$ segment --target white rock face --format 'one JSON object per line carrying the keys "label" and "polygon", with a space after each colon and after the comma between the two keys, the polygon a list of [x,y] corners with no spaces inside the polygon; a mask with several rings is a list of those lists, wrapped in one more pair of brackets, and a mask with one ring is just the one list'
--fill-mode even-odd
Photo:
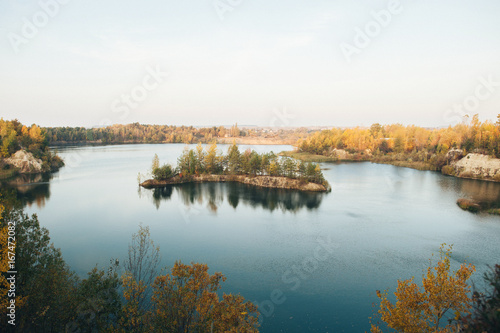
{"label": "white rock face", "polygon": [[500,174],[500,159],[494,158],[488,155],[476,154],[471,153],[466,156],[455,163],[453,165],[458,176],[459,175],[465,173],[470,173],[473,177],[492,178],[496,176],[494,175]]}
{"label": "white rock face", "polygon": [[343,149],[337,149],[335,148],[331,150],[330,155],[330,156],[338,158],[340,160],[351,159],[352,157],[352,155],[345,150]]}
{"label": "white rock face", "polygon": [[32,154],[24,150],[20,150],[10,157],[4,160],[7,163],[19,169],[19,173],[38,173],[42,171],[42,160],[34,158]]}

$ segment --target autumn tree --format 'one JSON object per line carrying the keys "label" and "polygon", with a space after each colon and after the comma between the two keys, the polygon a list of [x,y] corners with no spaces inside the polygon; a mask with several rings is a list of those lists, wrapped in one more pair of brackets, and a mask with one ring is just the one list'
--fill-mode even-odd
{"label": "autumn tree", "polygon": [[197,174],[203,173],[206,171],[205,164],[205,158],[206,154],[201,143],[199,143],[196,148],[196,164],[195,169]]}
{"label": "autumn tree", "polygon": [[[380,318],[388,327],[400,332],[412,333],[431,332],[454,332],[457,328],[457,320],[470,313],[471,304],[469,280],[476,268],[471,264],[463,264],[455,271],[451,271],[450,261],[452,246],[447,247],[443,243],[440,249],[440,258],[434,267],[431,262],[426,274],[422,280],[422,287],[418,286],[413,279],[398,281],[398,286],[395,293],[396,303],[392,304],[388,297],[388,291],[383,292],[377,291],[377,295],[380,300],[380,308],[378,312]],[[378,326],[372,324],[371,332],[383,332]],[[446,326],[446,319],[449,323]]]}
{"label": "autumn tree", "polygon": [[207,265],[196,263],[186,265],[177,260],[169,274],[157,277],[154,284],[154,291],[153,300],[155,308],[155,327],[157,331],[175,332],[257,332],[258,320],[257,307],[250,302],[245,302],[241,296],[228,295],[224,294],[221,301],[217,293],[226,278],[220,273],[209,274]]}
{"label": "autumn tree", "polygon": [[156,171],[160,166],[160,163],[159,158],[157,154],[155,154],[152,161],[151,170],[151,174],[153,174],[154,175]]}
{"label": "autumn tree", "polygon": [[204,159],[205,167],[208,173],[211,174],[218,174],[222,172],[221,164],[219,154],[218,156],[217,146],[215,142],[213,142],[208,149]]}
{"label": "autumn tree", "polygon": [[146,297],[147,286],[142,281],[138,282],[130,272],[126,272],[121,279],[123,290],[123,296],[125,300],[117,326],[112,332],[137,332],[135,333],[144,332],[153,332],[152,313],[150,309],[141,309],[139,305]]}

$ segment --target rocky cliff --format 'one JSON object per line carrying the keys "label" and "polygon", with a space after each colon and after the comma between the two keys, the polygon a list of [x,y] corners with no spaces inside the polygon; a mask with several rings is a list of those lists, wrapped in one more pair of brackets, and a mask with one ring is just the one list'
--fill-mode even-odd
{"label": "rocky cliff", "polygon": [[450,165],[454,168],[454,172],[457,177],[466,178],[474,178],[488,180],[500,181],[500,159],[494,158],[490,156],[479,154],[471,153]]}
{"label": "rocky cliff", "polygon": [[254,177],[243,175],[201,175],[185,178],[180,178],[179,175],[164,181],[159,181],[152,179],[147,180],[140,184],[143,187],[148,188],[163,187],[168,185],[185,183],[190,182],[222,182],[233,181],[255,186],[274,188],[290,189],[294,190],[316,192],[323,192],[330,191],[330,187],[319,184],[301,181],[300,180],[283,177],[263,176],[254,176]]}
{"label": "rocky cliff", "polygon": [[19,173],[38,173],[42,172],[42,160],[34,157],[32,153],[27,152],[24,150],[19,150],[13,155],[9,158],[4,159],[4,162],[18,169]]}

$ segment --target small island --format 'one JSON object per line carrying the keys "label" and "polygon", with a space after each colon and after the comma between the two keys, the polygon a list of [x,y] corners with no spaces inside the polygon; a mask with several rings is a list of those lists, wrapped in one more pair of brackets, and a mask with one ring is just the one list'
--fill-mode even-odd
{"label": "small island", "polygon": [[249,185],[272,188],[278,188],[303,191],[322,192],[327,192],[331,190],[330,186],[324,177],[318,164],[309,162],[298,161],[288,157],[280,157],[272,152],[261,154],[249,149],[241,153],[239,147],[234,143],[230,146],[226,155],[220,153],[215,142],[205,150],[200,143],[194,150],[186,148],[179,158],[176,168],[169,164],[160,165],[158,155],[154,156],[151,169],[152,178],[140,183],[143,188],[154,188],[191,182],[238,182]]}

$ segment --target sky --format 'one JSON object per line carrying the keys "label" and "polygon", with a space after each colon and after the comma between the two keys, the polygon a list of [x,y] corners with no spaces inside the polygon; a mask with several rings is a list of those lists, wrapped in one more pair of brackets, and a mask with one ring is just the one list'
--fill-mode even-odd
{"label": "sky", "polygon": [[233,124],[284,127],[313,126],[368,126],[373,123],[400,123],[431,127],[454,125],[467,114],[479,114],[481,120],[495,120],[500,111],[500,2],[496,0],[370,0],[176,0],[105,0],[1,0],[0,8],[0,116],[6,119],[19,119],[22,123],[46,126],[82,126],[89,127],[131,123],[208,126]]}

